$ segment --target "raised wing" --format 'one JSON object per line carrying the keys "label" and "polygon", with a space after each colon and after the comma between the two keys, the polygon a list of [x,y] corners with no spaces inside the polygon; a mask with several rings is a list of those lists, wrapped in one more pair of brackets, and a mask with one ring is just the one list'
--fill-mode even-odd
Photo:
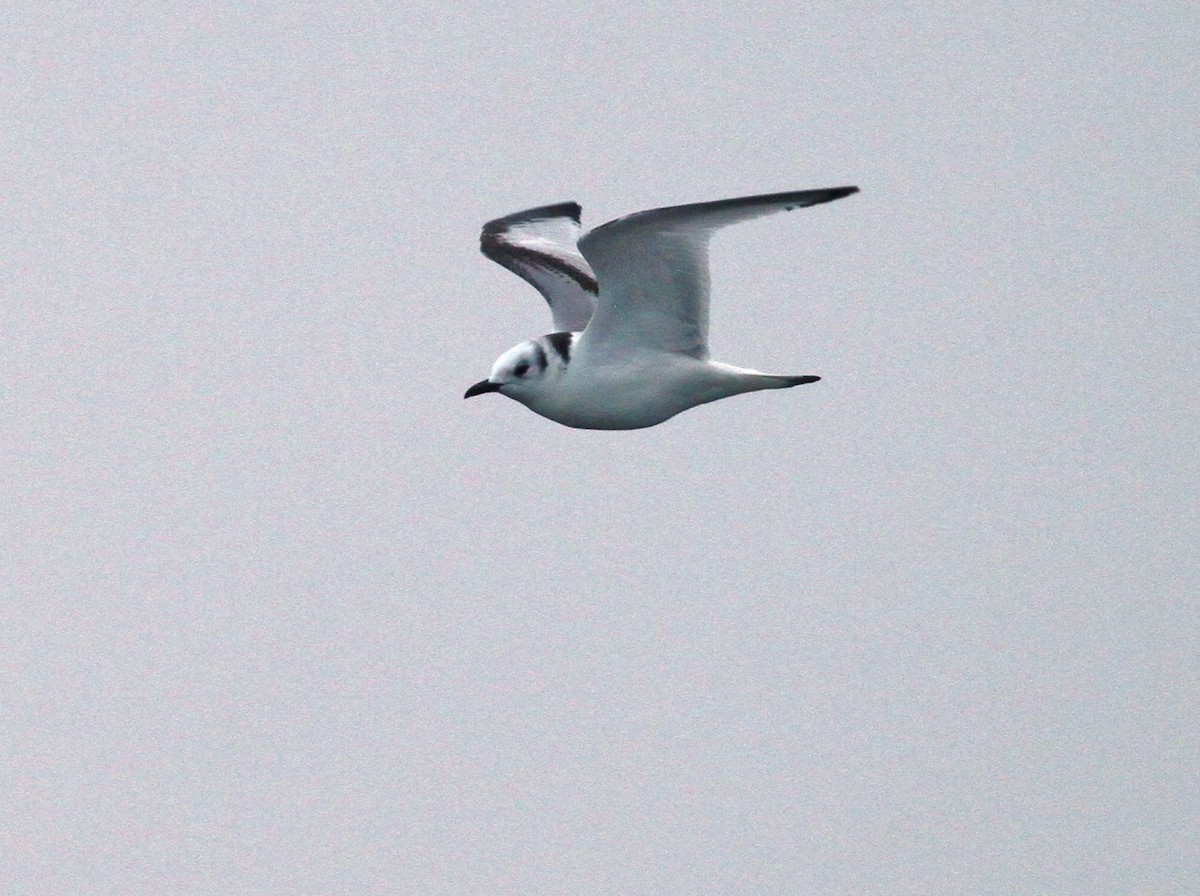
{"label": "raised wing", "polygon": [[524,210],[489,222],[481,229],[480,246],[483,254],[529,282],[541,293],[550,306],[555,331],[581,331],[588,325],[596,302],[597,282],[591,268],[577,248],[580,231],[580,205],[572,202]]}
{"label": "raised wing", "polygon": [[586,233],[578,245],[603,287],[598,305],[579,344],[579,350],[621,353],[640,348],[707,358],[710,289],[707,251],[710,235],[722,227],[775,212],[810,206],[842,198],[859,190],[852,186],[754,196],[649,210],[617,219]]}

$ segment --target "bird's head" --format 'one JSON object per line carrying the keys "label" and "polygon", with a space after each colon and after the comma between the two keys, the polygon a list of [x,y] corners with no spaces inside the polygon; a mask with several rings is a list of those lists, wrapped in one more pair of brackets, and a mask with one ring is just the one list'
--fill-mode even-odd
{"label": "bird's head", "polygon": [[488,378],[473,385],[465,392],[464,399],[490,392],[497,392],[519,400],[525,395],[537,389],[545,380],[548,366],[547,353],[538,340],[528,340],[508,350],[497,359]]}

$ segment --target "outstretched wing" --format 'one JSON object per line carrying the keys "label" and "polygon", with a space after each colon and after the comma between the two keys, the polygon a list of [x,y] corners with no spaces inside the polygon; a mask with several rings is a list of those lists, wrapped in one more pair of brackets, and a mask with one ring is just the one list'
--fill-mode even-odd
{"label": "outstretched wing", "polygon": [[598,306],[579,344],[579,351],[627,352],[639,348],[706,358],[710,293],[707,248],[711,234],[722,227],[775,212],[810,206],[842,198],[859,190],[852,186],[745,197],[643,211],[611,221],[585,234],[578,245],[603,287]]}
{"label": "outstretched wing", "polygon": [[480,246],[483,254],[529,282],[542,294],[550,306],[556,331],[581,331],[587,326],[596,303],[597,282],[591,268],[577,248],[580,231],[580,205],[572,202],[524,210],[489,222],[481,229]]}

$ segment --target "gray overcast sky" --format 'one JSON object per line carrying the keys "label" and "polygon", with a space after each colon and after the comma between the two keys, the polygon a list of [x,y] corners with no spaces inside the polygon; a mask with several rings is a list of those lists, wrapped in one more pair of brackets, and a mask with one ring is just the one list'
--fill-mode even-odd
{"label": "gray overcast sky", "polygon": [[[0,891],[22,894],[1190,894],[1200,891],[1200,351],[1197,4],[983,3],[942,13],[823,2],[779,6],[458,4],[454,11],[414,10],[401,3],[189,3],[15,3],[0,13],[0,285],[0,503]],[[537,294],[476,251],[481,222],[530,205],[578,199],[588,225],[655,205],[853,183],[859,196],[724,231],[713,246],[713,355],[763,369],[822,374],[820,385],[709,404],[647,431],[596,434],[559,427],[502,398],[460,399],[503,349],[550,328]]]}

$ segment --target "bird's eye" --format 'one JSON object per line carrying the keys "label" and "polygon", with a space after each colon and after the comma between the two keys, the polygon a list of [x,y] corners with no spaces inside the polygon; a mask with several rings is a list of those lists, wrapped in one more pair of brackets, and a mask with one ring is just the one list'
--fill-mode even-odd
{"label": "bird's eye", "polygon": [[514,369],[514,374],[519,377],[523,376],[529,371],[529,364],[526,362],[520,362]]}

